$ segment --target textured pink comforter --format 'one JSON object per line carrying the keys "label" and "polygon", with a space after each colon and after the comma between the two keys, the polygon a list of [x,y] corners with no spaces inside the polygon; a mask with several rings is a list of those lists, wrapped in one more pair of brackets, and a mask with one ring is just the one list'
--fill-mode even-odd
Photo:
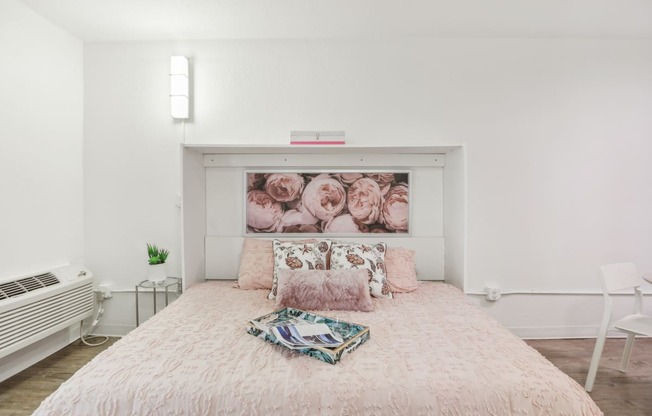
{"label": "textured pink comforter", "polygon": [[602,413],[581,387],[538,353],[469,302],[459,290],[444,283],[421,283],[417,292],[396,295],[394,300],[374,299],[375,312],[323,312],[327,315],[371,326],[371,339],[334,366],[274,345],[245,333],[245,321],[274,310],[265,290],[246,291],[235,289],[232,282],[208,282],[193,287],[168,307],[95,358],[43,402],[35,415],[317,415],[598,415]]}

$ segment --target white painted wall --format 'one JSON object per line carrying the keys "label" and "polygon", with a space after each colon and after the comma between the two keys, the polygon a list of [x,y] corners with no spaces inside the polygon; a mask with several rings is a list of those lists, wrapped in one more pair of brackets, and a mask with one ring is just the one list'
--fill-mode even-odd
{"label": "white painted wall", "polygon": [[[183,135],[181,126],[168,117],[168,56],[179,53],[191,57],[193,84],[193,117],[184,129],[187,143],[287,144],[290,130],[345,129],[349,144],[465,144],[467,190],[465,287],[468,292],[481,291],[485,284],[494,284],[507,291],[598,291],[597,265],[610,261],[635,261],[642,271],[652,270],[652,192],[648,162],[652,149],[652,41],[629,39],[457,39],[451,38],[368,41],[230,41],[119,43],[88,43],[85,47],[85,232],[87,264],[98,276],[126,289],[145,274],[144,243],[151,241],[172,249],[172,271],[179,272],[179,215],[175,204],[179,190],[179,142]],[[547,312],[568,302],[560,296],[545,295],[545,302],[535,304],[529,325],[535,328],[583,326],[598,319],[593,310],[602,308],[600,296],[580,296],[587,308],[557,319]],[[516,320],[528,306],[529,295],[514,295],[487,309],[511,328],[522,324]]]}
{"label": "white painted wall", "polygon": [[83,257],[82,141],[83,109],[83,52],[82,43],[33,12],[17,1],[0,1],[0,77],[2,84],[0,99],[0,219],[0,278],[26,274],[70,262],[80,262]]}
{"label": "white painted wall", "polygon": [[[83,264],[83,181],[82,176],[83,120],[83,48],[81,42],[33,12],[17,0],[0,0],[0,81],[0,125],[2,129],[0,136],[0,279],[28,274],[68,263]],[[24,349],[13,353],[0,361],[0,381],[49,355],[79,337],[79,325],[74,325]]]}
{"label": "white painted wall", "polygon": [[443,193],[444,205],[444,213],[443,229],[445,240],[445,277],[447,282],[463,290],[465,285],[466,237],[466,171],[465,148],[461,147],[450,152],[446,156],[447,163],[444,173]]}
{"label": "white painted wall", "polygon": [[[167,50],[157,55],[155,47],[149,48],[143,45],[106,45],[122,53],[95,54],[96,45],[85,46],[84,185],[84,232],[87,264],[93,264],[95,273],[99,280],[113,283],[116,289],[133,289],[135,284],[146,278],[147,268],[146,243],[153,243],[172,252],[168,262],[170,275],[179,275],[180,261],[180,221],[177,203],[180,190],[180,169],[179,140],[169,112],[169,54]],[[140,51],[142,47],[155,55],[150,57]]]}

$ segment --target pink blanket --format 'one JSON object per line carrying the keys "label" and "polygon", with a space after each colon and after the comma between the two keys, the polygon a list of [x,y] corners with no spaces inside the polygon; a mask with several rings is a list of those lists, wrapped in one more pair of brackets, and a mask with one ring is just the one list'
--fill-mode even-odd
{"label": "pink blanket", "polygon": [[467,300],[458,289],[444,283],[421,283],[415,292],[396,295],[395,299],[373,299],[375,310],[371,312],[322,312],[326,315],[370,326],[372,338],[334,366],[268,343],[245,333],[245,322],[273,310],[274,301],[268,299],[264,290],[243,291],[233,288],[233,282],[213,281],[194,286],[169,306],[91,361],[42,403],[35,415],[63,415],[294,415],[601,415],[601,411],[580,386],[543,357]]}

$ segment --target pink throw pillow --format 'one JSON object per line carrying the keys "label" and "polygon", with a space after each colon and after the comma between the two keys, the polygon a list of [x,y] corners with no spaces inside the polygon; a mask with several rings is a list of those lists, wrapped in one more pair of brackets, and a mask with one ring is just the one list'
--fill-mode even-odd
{"label": "pink throw pillow", "polygon": [[273,280],[274,264],[272,245],[272,240],[245,238],[243,242],[240,265],[238,276],[238,287],[241,289],[271,289]]}
{"label": "pink throw pillow", "polygon": [[387,271],[387,279],[392,292],[410,292],[416,290],[418,286],[415,262],[415,251],[406,248],[398,247],[396,248],[388,248],[385,254],[385,264]]}
{"label": "pink throw pillow", "polygon": [[366,269],[350,270],[293,270],[279,270],[276,303],[277,308],[290,307],[305,310],[335,310],[372,311],[373,307],[368,286],[368,274]]}
{"label": "pink throw pillow", "polygon": [[[267,239],[245,238],[243,242],[238,277],[238,287],[245,290],[258,289],[272,289],[273,284],[274,270],[273,240]],[[317,240],[311,239],[300,240],[301,243],[308,242],[314,242]]]}

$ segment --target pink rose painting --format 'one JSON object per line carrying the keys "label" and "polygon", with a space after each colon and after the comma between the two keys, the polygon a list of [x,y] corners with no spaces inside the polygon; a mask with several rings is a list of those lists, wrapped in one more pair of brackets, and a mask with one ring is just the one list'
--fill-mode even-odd
{"label": "pink rose painting", "polygon": [[398,172],[337,172],[329,173],[319,172],[295,173],[275,172],[263,173],[246,172],[246,233],[323,234],[392,233],[409,233],[409,171]]}

